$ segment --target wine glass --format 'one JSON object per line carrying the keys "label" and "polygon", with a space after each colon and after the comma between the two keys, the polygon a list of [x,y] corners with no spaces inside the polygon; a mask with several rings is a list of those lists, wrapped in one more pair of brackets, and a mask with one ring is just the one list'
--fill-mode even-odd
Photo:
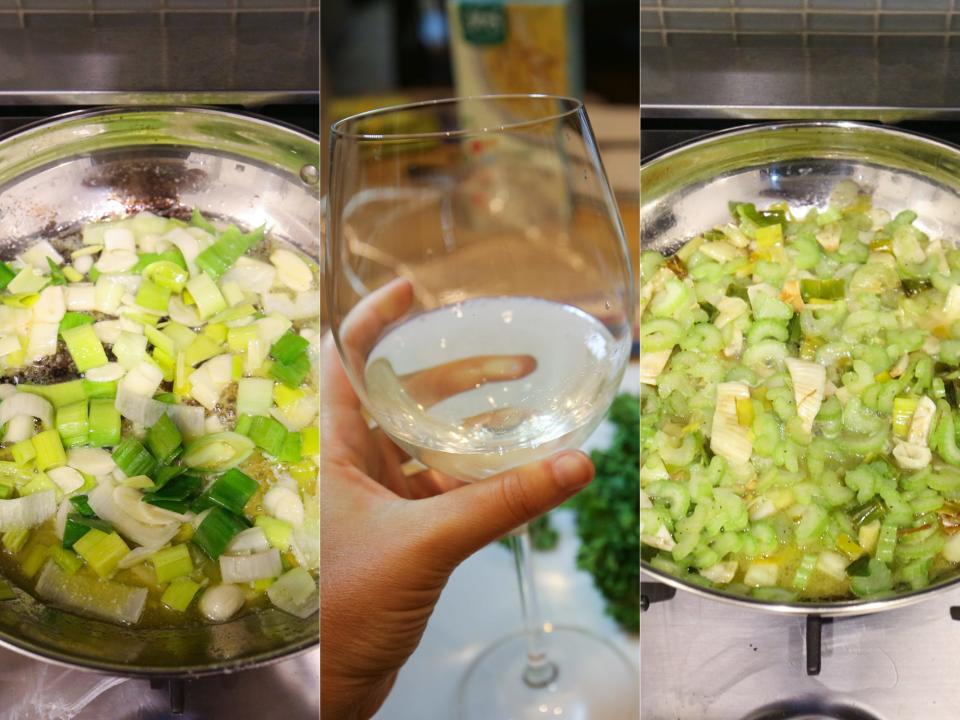
{"label": "wine glass", "polygon": [[[341,120],[331,127],[331,174],[324,270],[326,311],[349,378],[373,421],[413,459],[404,468],[411,475],[428,467],[465,481],[475,481],[581,444],[600,423],[617,391],[630,354],[634,285],[621,223],[584,108],[578,100],[540,95],[503,95],[426,102],[377,110]],[[525,629],[498,642],[475,659],[460,688],[461,717],[480,720],[628,717],[637,699],[637,668],[611,644],[584,631],[542,623],[532,574],[529,536],[525,528],[512,538]]]}

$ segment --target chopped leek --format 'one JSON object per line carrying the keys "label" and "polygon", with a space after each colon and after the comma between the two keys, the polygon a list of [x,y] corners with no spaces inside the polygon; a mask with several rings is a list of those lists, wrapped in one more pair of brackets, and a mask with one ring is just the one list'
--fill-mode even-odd
{"label": "chopped leek", "polygon": [[112,399],[91,399],[89,407],[89,423],[88,440],[90,445],[94,447],[111,447],[116,445],[120,442],[121,434],[121,417]]}
{"label": "chopped leek", "polygon": [[191,574],[193,565],[188,548],[186,544],[179,544],[156,552],[150,557],[159,583],[165,583],[178,577]]}
{"label": "chopped leek", "polygon": [[157,468],[157,461],[143,445],[135,437],[126,437],[117,445],[112,454],[112,458],[117,465],[127,476],[152,475]]}
{"label": "chopped leek", "polygon": [[182,444],[182,436],[177,427],[169,417],[165,414],[160,416],[156,423],[148,429],[146,437],[146,444],[152,455],[161,464],[168,464],[178,455]]}
{"label": "chopped leek", "polygon": [[101,343],[90,323],[76,326],[61,332],[63,338],[69,352],[74,361],[78,371],[82,372],[106,364],[108,360]]}
{"label": "chopped leek", "polygon": [[52,429],[37,434],[32,439],[36,455],[35,462],[38,469],[43,470],[65,464],[66,460],[66,454],[58,432]]}
{"label": "chopped leek", "polygon": [[190,541],[196,545],[209,557],[215,561],[219,558],[235,535],[248,527],[240,518],[219,507],[212,507],[197,529]]}
{"label": "chopped leek", "polygon": [[130,552],[129,548],[119,535],[115,532],[106,533],[96,528],[91,528],[73,544],[73,549],[94,571],[100,578],[107,578],[113,575],[120,560]]}
{"label": "chopped leek", "polygon": [[186,577],[178,577],[173,580],[162,594],[161,598],[161,602],[168,607],[179,612],[184,612],[189,606],[195,596],[200,589],[200,584]]}

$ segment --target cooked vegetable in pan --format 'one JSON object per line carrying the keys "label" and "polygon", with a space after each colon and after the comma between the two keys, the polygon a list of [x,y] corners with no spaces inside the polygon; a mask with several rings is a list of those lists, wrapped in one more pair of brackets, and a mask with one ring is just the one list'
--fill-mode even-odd
{"label": "cooked vegetable in pan", "polygon": [[762,210],[749,203],[732,203],[731,221],[692,239],[669,258],[652,251],[642,253],[641,395],[641,514],[643,555],[654,567],[696,583],[774,601],[868,598],[929,585],[960,564],[960,253],[951,239],[928,235],[912,210],[890,215],[851,181],[836,186],[825,209],[795,209],[779,203]]}
{"label": "cooked vegetable in pan", "polygon": [[190,621],[222,622],[244,611],[272,605],[304,618],[317,610],[318,523],[316,458],[318,451],[316,357],[319,307],[315,266],[307,257],[265,236],[264,227],[247,233],[194,213],[190,223],[146,213],[82,227],[79,233],[37,242],[0,267],[0,426],[0,570],[14,583],[52,604],[118,623],[164,625]]}

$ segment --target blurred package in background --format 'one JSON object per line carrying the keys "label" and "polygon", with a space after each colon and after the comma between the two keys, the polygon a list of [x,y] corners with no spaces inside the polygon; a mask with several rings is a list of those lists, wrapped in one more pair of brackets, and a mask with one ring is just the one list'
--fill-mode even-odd
{"label": "blurred package in background", "polygon": [[581,7],[578,0],[448,0],[449,40],[457,96],[514,93],[537,93],[579,97],[582,93]]}

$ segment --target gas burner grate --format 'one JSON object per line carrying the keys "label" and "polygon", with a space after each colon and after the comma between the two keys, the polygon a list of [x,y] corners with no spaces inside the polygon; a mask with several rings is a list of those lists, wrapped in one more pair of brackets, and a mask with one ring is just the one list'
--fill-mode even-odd
{"label": "gas burner grate", "polygon": [[151,679],[150,684],[151,689],[158,690],[162,690],[166,689],[168,693],[170,713],[175,716],[183,715],[185,709],[186,687],[186,681],[182,679],[174,678],[168,679]]}

